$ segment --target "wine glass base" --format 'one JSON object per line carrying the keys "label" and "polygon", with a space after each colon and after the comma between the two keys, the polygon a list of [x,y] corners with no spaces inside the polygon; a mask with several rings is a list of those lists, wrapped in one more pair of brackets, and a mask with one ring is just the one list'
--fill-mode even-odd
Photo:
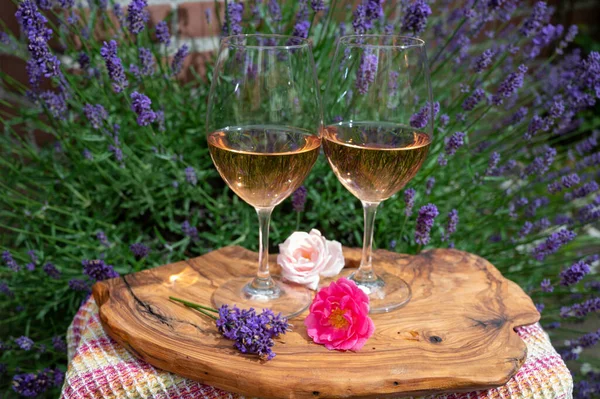
{"label": "wine glass base", "polygon": [[387,274],[378,275],[375,281],[366,283],[360,282],[353,279],[356,269],[343,269],[340,275],[356,282],[359,287],[369,296],[370,302],[370,313],[387,313],[398,309],[406,305],[410,300],[412,296],[411,288],[405,280],[393,274]]}
{"label": "wine glass base", "polygon": [[250,284],[252,281],[252,277],[240,277],[229,280],[214,291],[212,298],[213,305],[218,308],[225,304],[231,306],[235,305],[239,308],[246,309],[253,308],[259,312],[263,309],[271,309],[275,314],[280,313],[285,317],[290,318],[298,315],[308,308],[312,300],[313,295],[312,291],[303,286],[284,282],[278,278],[272,277],[276,285],[274,288],[263,291],[254,289]]}

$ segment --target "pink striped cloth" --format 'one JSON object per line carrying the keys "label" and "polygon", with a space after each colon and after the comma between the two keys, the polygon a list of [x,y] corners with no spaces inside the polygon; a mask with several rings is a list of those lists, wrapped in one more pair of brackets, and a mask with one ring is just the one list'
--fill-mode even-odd
{"label": "pink striped cloth", "polygon": [[[228,398],[242,398],[242,395],[228,392],[157,369],[145,362],[134,357],[105,333],[100,323],[97,304],[91,298],[81,306],[68,330],[69,364],[61,397],[65,399],[84,398],[128,398],[132,399],[143,398],[163,399],[172,398],[203,398],[207,399]],[[570,373],[561,358],[552,346],[548,336],[538,323],[531,326],[518,328],[518,333],[528,346],[528,356],[522,368],[505,386],[484,391],[467,393],[445,394],[423,397],[429,399],[506,399],[510,398],[533,399],[572,399],[573,382]]]}

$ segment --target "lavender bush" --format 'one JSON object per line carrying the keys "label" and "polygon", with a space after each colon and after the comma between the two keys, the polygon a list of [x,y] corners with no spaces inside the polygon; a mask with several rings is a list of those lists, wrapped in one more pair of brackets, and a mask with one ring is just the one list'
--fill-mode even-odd
{"label": "lavender bush", "polygon": [[[125,7],[103,1],[83,5],[65,0],[22,0],[15,16],[21,27],[21,37],[0,32],[0,50],[25,60],[29,81],[26,85],[1,72],[2,84],[13,100],[2,100],[0,146],[0,390],[29,397],[56,395],[66,369],[65,330],[95,281],[198,255],[225,245],[240,244],[253,249],[258,241],[254,212],[227,189],[213,167],[205,145],[204,119],[210,70],[186,84],[177,78],[191,49],[169,33],[169,20],[149,26],[146,0],[134,0]],[[486,257],[508,277],[518,282],[542,309],[542,323],[551,334],[570,337],[555,343],[574,371],[577,398],[598,397],[600,377],[598,359],[588,356],[588,348],[597,344],[600,332],[584,327],[585,318],[596,317],[600,306],[600,284],[594,278],[598,265],[598,220],[600,216],[598,120],[590,111],[600,95],[600,55],[572,49],[578,28],[550,24],[553,8],[540,1],[529,7],[514,0],[449,2],[367,0],[354,9],[338,0],[285,2],[252,0],[242,3],[229,1],[218,13],[225,13],[223,33],[274,32],[312,38],[322,88],[326,80],[336,37],[345,33],[391,33],[422,36],[427,40],[435,104],[422,110],[436,113],[434,142],[428,160],[407,189],[381,207],[375,239],[379,247],[410,253],[433,247],[454,247]],[[316,228],[349,246],[359,246],[363,223],[359,203],[340,184],[321,158],[300,192],[275,211],[271,231],[273,244],[281,242],[296,228],[298,214],[300,229]],[[375,77],[366,60],[355,93],[362,96]],[[54,137],[51,144],[41,146],[33,139],[43,132]],[[416,113],[410,121],[417,124],[424,116]],[[208,14],[205,23],[220,23]]]}

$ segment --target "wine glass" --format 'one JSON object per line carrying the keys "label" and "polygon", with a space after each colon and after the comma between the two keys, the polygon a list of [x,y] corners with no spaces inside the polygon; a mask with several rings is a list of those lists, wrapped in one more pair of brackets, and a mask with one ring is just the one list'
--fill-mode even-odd
{"label": "wine glass", "polygon": [[297,37],[278,35],[251,34],[230,36],[222,39],[210,89],[206,127],[208,146],[213,162],[222,178],[237,195],[256,209],[259,222],[259,263],[256,277],[235,278],[220,286],[213,294],[213,302],[218,307],[225,304],[246,308],[268,308],[287,317],[297,315],[307,308],[312,298],[311,292],[307,288],[278,280],[270,275],[268,260],[268,239],[270,218],[273,208],[284,200],[300,186],[312,168],[320,152],[322,125],[322,113],[311,42]]}
{"label": "wine glass", "polygon": [[353,35],[341,37],[338,41],[324,100],[325,128],[323,135],[323,147],[329,163],[341,183],[362,202],[364,213],[364,232],[362,257],[359,269],[348,276],[369,294],[371,313],[388,312],[407,304],[411,296],[410,286],[401,278],[392,274],[377,275],[373,269],[372,250],[374,223],[378,205],[402,189],[416,174],[427,156],[433,133],[433,106],[428,67],[424,41],[418,38],[387,35]]}

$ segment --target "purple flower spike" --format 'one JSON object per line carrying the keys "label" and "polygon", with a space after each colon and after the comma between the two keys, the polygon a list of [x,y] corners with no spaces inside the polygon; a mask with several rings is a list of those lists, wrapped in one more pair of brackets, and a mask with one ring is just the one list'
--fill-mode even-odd
{"label": "purple flower spike", "polygon": [[[418,129],[422,129],[428,125],[430,120],[431,104],[427,101],[425,105],[416,113],[412,115],[410,119],[410,123],[411,127]],[[433,103],[433,111],[434,115],[432,119],[436,116],[439,111],[439,103]]]}
{"label": "purple flower spike", "polygon": [[179,48],[174,57],[172,61],[171,67],[172,71],[172,75],[178,75],[181,71],[183,67],[183,63],[185,58],[186,58],[189,53],[189,47],[185,44],[180,48]]}
{"label": "purple flower spike", "polygon": [[584,261],[580,260],[571,266],[567,269],[563,270],[560,274],[561,282],[560,280],[560,285],[565,286],[570,286],[575,284],[582,280],[585,276],[590,273],[590,266]]}
{"label": "purple flower spike", "polygon": [[540,287],[543,293],[544,292],[550,293],[554,291],[554,288],[549,279],[545,279],[540,283]]}
{"label": "purple flower spike", "polygon": [[187,220],[182,223],[181,227],[182,231],[186,236],[190,237],[193,241],[197,241],[198,239],[198,232],[197,228],[193,226],[192,226]]}
{"label": "purple flower spike", "polygon": [[457,226],[459,219],[458,210],[454,209],[449,212],[448,217],[445,234],[444,235],[442,239],[442,241],[447,241],[454,232],[456,232]]}
{"label": "purple flower spike", "polygon": [[108,119],[108,114],[102,105],[98,104],[94,105],[90,104],[86,104],[83,109],[84,113],[91,125],[95,129],[100,129],[103,123],[103,121]]}
{"label": "purple flower spike", "polygon": [[316,12],[325,10],[326,8],[324,3],[323,0],[311,0],[311,8]]}
{"label": "purple flower spike", "polygon": [[16,262],[9,251],[4,251],[2,254],[2,258],[6,266],[10,269],[15,272],[17,272],[21,270],[21,266]]}
{"label": "purple flower spike", "polygon": [[132,0],[128,6],[127,21],[127,25],[128,29],[132,34],[136,35],[141,32],[144,28],[146,23],[149,19],[149,13],[147,9],[147,0]]}
{"label": "purple flower spike", "polygon": [[488,49],[487,49],[475,60],[473,69],[477,73],[479,73],[486,69],[491,65],[493,56],[494,56],[494,52],[492,50]]}
{"label": "purple flower spike", "polygon": [[497,105],[503,104],[504,99],[507,99],[513,96],[523,84],[524,75],[528,69],[525,65],[521,64],[519,67],[517,72],[513,72],[509,74],[506,78],[500,85],[498,89],[497,94],[492,97],[492,104]]}
{"label": "purple flower spike", "polygon": [[224,36],[235,35],[241,34],[243,30],[241,24],[243,18],[244,4],[240,3],[231,2],[227,4],[227,9],[228,23],[223,24],[223,32]]}
{"label": "purple flower spike", "polygon": [[576,236],[575,232],[565,229],[563,229],[558,232],[554,233],[550,236],[544,242],[540,244],[534,249],[532,254],[538,261],[542,261],[548,256],[556,252],[562,246],[573,240]]}
{"label": "purple flower spike", "polygon": [[135,243],[130,246],[130,250],[137,259],[141,259],[147,257],[150,252],[150,248],[145,245],[141,243]]}
{"label": "purple flower spike", "polygon": [[368,53],[364,53],[362,56],[356,78],[356,87],[358,92],[363,95],[367,93],[369,89],[370,84],[374,81],[377,73],[378,63],[378,58],[376,54]]}
{"label": "purple flower spike", "polygon": [[61,275],[61,272],[57,269],[55,265],[51,263],[46,263],[43,267],[43,271],[51,278],[56,280],[60,279]]}
{"label": "purple flower spike", "polygon": [[102,260],[82,260],[83,270],[84,273],[95,281],[99,281],[107,279],[112,278],[118,277],[119,275],[114,269],[112,265],[108,265]]}
{"label": "purple flower spike", "polygon": [[429,195],[430,195],[436,180],[434,177],[429,177],[426,182],[426,194]]}
{"label": "purple flower spike", "polygon": [[535,35],[542,27],[546,20],[547,14],[547,4],[543,1],[538,1],[534,6],[531,15],[524,21],[522,26],[519,32],[523,35],[527,37],[531,37]]}
{"label": "purple flower spike", "polygon": [[168,25],[166,21],[160,21],[156,26],[155,31],[156,37],[159,42],[163,44],[168,46],[170,44],[171,40]]}
{"label": "purple flower spike", "polygon": [[415,234],[415,240],[417,244],[422,245],[427,245],[430,240],[430,233],[432,226],[433,228],[434,220],[439,214],[437,207],[433,204],[429,204],[420,208],[418,214],[416,225]]}
{"label": "purple flower spike", "polygon": [[410,4],[406,9],[402,23],[402,32],[412,32],[416,36],[422,33],[426,28],[428,17],[431,15],[432,11],[429,5],[423,0],[417,0]]}
{"label": "purple flower spike", "polygon": [[15,339],[15,342],[19,348],[25,351],[28,351],[32,349],[34,345],[34,341],[30,339],[31,338],[25,336],[21,336],[21,337]]}
{"label": "purple flower spike", "polygon": [[304,209],[306,201],[307,194],[307,190],[305,186],[300,186],[298,189],[293,192],[292,197],[292,202],[293,208],[296,212],[300,212],[304,211]]}
{"label": "purple flower spike", "polygon": [[463,132],[455,132],[451,137],[446,140],[445,150],[446,154],[450,156],[455,154],[457,150],[463,146],[464,144],[464,139],[467,135]]}
{"label": "purple flower spike", "polygon": [[121,92],[129,85],[123,68],[121,60],[117,55],[117,44],[113,39],[109,42],[104,42],[104,43],[101,49],[101,56],[104,58],[108,73],[112,83],[113,90],[117,93]]}
{"label": "purple flower spike", "polygon": [[190,184],[194,186],[197,184],[197,177],[196,172],[194,168],[190,166],[185,169],[185,175],[186,181]]}
{"label": "purple flower spike", "polygon": [[137,115],[137,121],[138,125],[142,126],[146,126],[155,121],[156,119],[156,114],[151,108],[151,100],[146,96],[142,94],[134,91],[131,95],[132,103],[131,108]]}
{"label": "purple flower spike", "polygon": [[474,90],[472,94],[463,102],[462,107],[465,111],[470,111],[474,109],[480,101],[481,102],[485,97],[485,92],[483,89],[477,88],[479,89]]}

